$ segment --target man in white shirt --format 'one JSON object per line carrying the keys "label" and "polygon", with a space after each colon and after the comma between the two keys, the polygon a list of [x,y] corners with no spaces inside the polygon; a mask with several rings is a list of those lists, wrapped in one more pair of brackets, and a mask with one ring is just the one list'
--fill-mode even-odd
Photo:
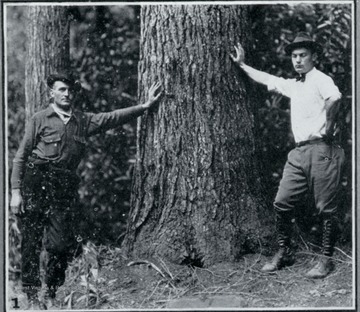
{"label": "man in white shirt", "polygon": [[338,111],[341,94],[331,78],[315,68],[314,63],[323,48],[306,33],[301,32],[296,37],[294,41],[285,48],[286,52],[291,55],[292,64],[299,77],[292,79],[283,79],[255,69],[244,63],[244,51],[241,45],[235,46],[236,54],[229,57],[253,80],[267,86],[269,91],[274,91],[290,98],[291,114],[291,124],[296,146],[288,155],[274,205],[279,250],[271,261],[263,266],[262,272],[272,272],[294,263],[295,259],[290,245],[291,239],[291,220],[293,216],[293,211],[302,200],[305,193],[309,192],[322,219],[322,240],[323,254],[316,265],[305,275],[310,278],[322,278],[328,275],[333,269],[333,263],[331,259],[333,253],[335,240],[335,216],[338,204],[338,196],[341,174],[344,161],[344,152],[342,148],[332,143],[335,130],[335,119]]}

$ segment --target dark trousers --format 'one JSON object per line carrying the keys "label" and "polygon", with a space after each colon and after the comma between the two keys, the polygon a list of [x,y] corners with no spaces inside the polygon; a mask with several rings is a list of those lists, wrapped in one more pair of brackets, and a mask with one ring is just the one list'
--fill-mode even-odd
{"label": "dark trousers", "polygon": [[281,182],[274,203],[274,208],[278,211],[293,211],[298,204],[303,200],[306,192],[309,192],[319,213],[328,214],[333,214],[337,211],[338,203],[338,195],[344,161],[345,158],[343,149],[336,145],[320,142],[315,144],[310,144],[295,148],[288,155],[288,159],[285,165]]}
{"label": "dark trousers", "polygon": [[22,282],[24,292],[31,294],[35,293],[41,288],[40,271],[40,255],[43,242],[47,253],[47,259],[45,267],[45,282],[50,291],[54,294],[57,288],[64,283],[65,277],[65,272],[68,260],[74,255],[77,249],[76,232],[75,223],[79,222],[78,209],[78,179],[75,174],[67,170],[58,169],[46,164],[44,165],[35,165],[34,168],[27,168],[23,182],[22,190],[25,212],[20,215],[22,240]]}
{"label": "dark trousers", "polygon": [[280,248],[284,248],[290,250],[291,225],[292,213],[304,198],[305,193],[309,191],[315,206],[322,218],[323,231],[322,232],[322,246],[323,254],[327,256],[332,256],[336,237],[335,224],[335,216],[338,206],[338,197],[340,182],[344,160],[344,150],[338,146],[324,142],[316,142],[318,143],[305,145],[293,149],[288,155],[288,159],[285,165],[283,175],[274,204],[276,216],[276,223],[278,242]]}

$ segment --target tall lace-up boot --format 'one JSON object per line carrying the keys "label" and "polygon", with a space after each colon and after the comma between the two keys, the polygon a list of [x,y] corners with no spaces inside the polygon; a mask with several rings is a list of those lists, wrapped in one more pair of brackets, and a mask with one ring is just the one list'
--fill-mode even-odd
{"label": "tall lace-up boot", "polygon": [[322,239],[323,249],[323,254],[320,258],[315,266],[308,272],[304,275],[309,278],[324,278],[333,270],[334,266],[333,262],[331,258],[333,254],[335,241],[335,225],[334,218],[328,217],[323,219],[323,235]]}
{"label": "tall lace-up boot", "polygon": [[48,310],[55,309],[59,307],[60,306],[57,300],[56,299],[56,291],[55,291],[52,289],[48,289],[45,293],[44,298],[43,300],[44,304]]}
{"label": "tall lace-up boot", "polygon": [[271,261],[267,263],[262,267],[261,271],[265,273],[273,272],[282,268],[288,266],[292,265],[295,261],[294,255],[290,247],[291,235],[290,236],[292,224],[291,221],[291,212],[279,211],[275,210],[276,212],[276,222],[277,238],[279,249]]}
{"label": "tall lace-up boot", "polygon": [[46,308],[44,304],[39,300],[38,295],[36,291],[30,291],[32,292],[27,292],[28,304],[27,310],[46,310]]}

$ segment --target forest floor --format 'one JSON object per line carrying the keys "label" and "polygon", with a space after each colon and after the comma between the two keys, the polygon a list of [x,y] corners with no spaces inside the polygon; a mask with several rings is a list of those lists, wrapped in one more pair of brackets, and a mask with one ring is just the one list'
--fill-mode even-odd
{"label": "forest floor", "polygon": [[[87,244],[82,255],[75,259],[68,267],[65,284],[58,289],[56,307],[48,308],[52,310],[89,309],[99,310],[158,309],[213,309],[280,308],[317,308],[321,307],[338,308],[352,308],[354,298],[351,250],[337,248],[334,257],[336,268],[327,278],[317,280],[307,279],[303,274],[316,263],[317,254],[306,248],[297,251],[295,264],[271,274],[260,273],[261,266],[270,258],[259,254],[248,254],[236,263],[221,263],[205,268],[173,265],[160,259],[148,259],[140,261],[132,261],[123,256],[120,249]],[[14,298],[17,298],[19,307],[26,307],[26,300],[17,281],[11,281],[8,296],[9,307],[14,306]]]}

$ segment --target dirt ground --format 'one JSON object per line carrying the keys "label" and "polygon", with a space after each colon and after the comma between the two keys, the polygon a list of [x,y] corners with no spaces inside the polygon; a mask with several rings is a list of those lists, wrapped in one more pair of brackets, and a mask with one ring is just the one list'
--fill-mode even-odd
{"label": "dirt ground", "polygon": [[[206,268],[172,265],[159,258],[133,261],[122,256],[120,249],[88,244],[84,248],[84,253],[69,265],[65,284],[57,290],[57,305],[51,309],[59,310],[76,309],[145,309],[175,309],[240,308],[321,308],[352,308],[354,303],[351,250],[343,250],[337,247],[334,257],[336,268],[327,278],[317,280],[307,279],[303,274],[316,263],[317,256],[313,251],[305,249],[296,251],[297,260],[294,265],[271,274],[260,273],[260,268],[269,257],[257,254],[246,255],[237,263],[222,263]],[[25,310],[27,303],[17,281],[11,281],[8,298],[10,308],[14,306],[14,298],[18,299],[19,306]]]}

